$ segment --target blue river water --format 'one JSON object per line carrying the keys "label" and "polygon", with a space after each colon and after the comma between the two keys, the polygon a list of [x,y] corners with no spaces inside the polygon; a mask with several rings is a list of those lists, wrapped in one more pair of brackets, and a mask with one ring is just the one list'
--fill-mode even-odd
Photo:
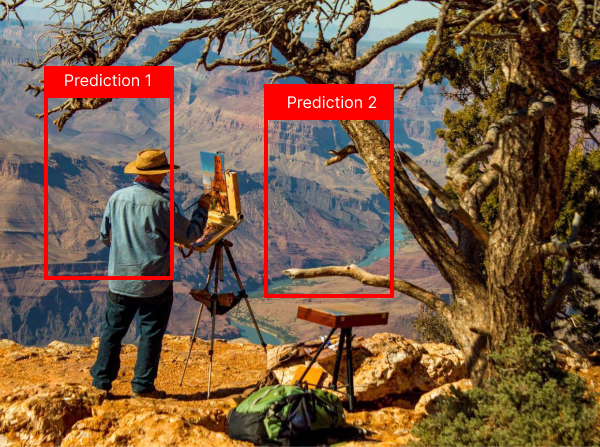
{"label": "blue river water", "polygon": [[[361,267],[366,267],[372,264],[382,258],[389,257],[390,249],[390,241],[388,237],[382,244],[370,251],[366,257],[356,264]],[[272,281],[268,288],[271,293],[289,293],[289,290],[285,290],[293,283],[298,284],[304,280],[295,280],[286,277]],[[258,336],[254,327],[240,324],[236,322],[232,321],[233,324],[240,329],[241,336],[256,344],[260,343]],[[405,240],[406,235],[408,231],[404,224],[396,223],[394,234],[395,245]],[[282,344],[280,340],[271,334],[263,332],[263,338],[267,344],[277,345]],[[261,287],[249,292],[249,297],[264,297],[264,288]]]}
{"label": "blue river water", "polygon": [[[249,326],[241,324],[235,321],[230,321],[233,325],[240,329],[240,337],[244,338],[250,341],[255,344],[260,344],[260,340],[258,336],[257,332],[254,326]],[[261,334],[265,343],[273,345],[279,345],[283,343],[276,337],[270,333],[266,332],[261,328]]]}

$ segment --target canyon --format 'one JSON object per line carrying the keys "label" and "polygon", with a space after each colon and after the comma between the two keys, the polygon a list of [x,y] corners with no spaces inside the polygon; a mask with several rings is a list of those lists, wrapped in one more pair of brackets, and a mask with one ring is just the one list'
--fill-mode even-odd
{"label": "canyon", "polygon": [[[105,281],[43,281],[43,123],[34,116],[42,110],[42,100],[22,90],[41,76],[16,65],[36,57],[32,44],[43,27],[37,22],[27,22],[24,30],[12,23],[1,22],[0,27],[0,182],[3,192],[0,203],[0,337],[39,346],[55,339],[87,344],[99,331],[107,288]],[[285,268],[359,262],[389,238],[389,204],[379,192],[360,159],[352,157],[339,164],[324,167],[329,150],[341,148],[350,140],[336,121],[274,121],[269,123],[269,282],[280,279]],[[101,110],[78,113],[59,134],[53,125],[49,127],[50,155],[49,252],[50,269],[58,274],[92,275],[106,272],[107,249],[98,242],[97,232],[104,205],[111,193],[132,181],[121,169],[142,147],[168,147],[169,103],[160,99],[115,100]],[[238,268],[248,291],[259,291],[264,282],[263,248],[264,240],[264,200],[262,86],[269,81],[266,73],[245,73],[241,69],[219,70],[209,73],[192,69],[203,43],[197,42],[185,47],[171,62],[175,67],[175,162],[183,167],[175,179],[175,200],[185,209],[199,196],[199,150],[223,151],[227,168],[239,171],[245,221],[231,236]],[[427,85],[422,92],[414,91],[395,108],[395,145],[410,153],[434,178],[443,181],[445,146],[435,135],[444,109],[451,106],[438,93],[438,89]],[[184,259],[175,251],[176,299],[168,332],[175,334],[190,334],[198,307],[187,293],[204,282],[208,257]],[[286,299],[275,302],[251,293],[251,302],[262,326],[284,341],[317,336],[321,328],[295,320],[295,307],[304,300]],[[417,73],[421,44],[408,44],[384,53],[360,73],[358,83],[399,83]],[[409,234],[395,253],[394,274],[443,294],[450,290]],[[390,300],[358,300],[391,311],[389,331],[413,336],[412,322],[420,304],[400,294]],[[158,52],[173,34],[161,29],[141,35],[128,50],[124,63],[137,64]],[[326,279],[304,284],[301,290],[308,293],[367,293],[375,291],[350,280]],[[239,324],[248,321],[244,307],[218,320],[217,336],[232,339],[240,335]],[[389,271],[389,258],[383,257],[368,267],[374,274]],[[239,43],[227,40],[222,55],[239,52]],[[225,289],[236,290],[232,275],[226,275]],[[208,334],[208,320],[201,322],[200,337]],[[136,330],[133,326],[127,340],[135,340]],[[389,132],[389,123],[381,122],[383,132]]]}

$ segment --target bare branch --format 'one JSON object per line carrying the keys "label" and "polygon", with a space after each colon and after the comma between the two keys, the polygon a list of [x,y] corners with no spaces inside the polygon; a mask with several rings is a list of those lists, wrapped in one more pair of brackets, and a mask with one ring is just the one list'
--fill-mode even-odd
{"label": "bare branch", "polygon": [[[546,303],[544,310],[544,315],[547,321],[552,321],[557,313],[560,309],[565,298],[572,288],[574,279],[573,269],[574,265],[572,253],[571,255],[567,256],[567,260],[563,266],[561,280]],[[582,216],[576,213],[573,220],[569,237],[568,242],[569,245],[576,243],[581,225],[582,221]]]}
{"label": "bare branch", "polygon": [[[355,71],[365,67],[380,54],[391,47],[398,45],[421,33],[435,29],[439,19],[432,18],[415,22],[408,26],[400,32],[392,36],[386,38],[376,43],[350,63],[340,63],[333,68],[348,71]],[[465,19],[455,19],[450,21],[449,25],[457,25],[465,22]]]}
{"label": "bare branch", "polygon": [[458,159],[448,168],[446,177],[456,189],[459,194],[463,194],[468,187],[469,179],[463,172],[473,164],[482,161],[492,154],[496,148],[501,134],[506,131],[515,126],[526,122],[538,120],[554,112],[557,107],[556,101],[553,95],[549,92],[545,92],[540,100],[534,100],[530,105],[528,109],[521,110],[504,116],[490,125],[487,132],[482,145]]}
{"label": "bare branch", "polygon": [[[282,272],[293,279],[305,279],[336,276],[349,277],[355,279],[363,284],[375,287],[390,288],[390,276],[373,275],[354,264],[346,266],[331,266],[307,269],[289,269]],[[448,308],[448,306],[440,297],[406,281],[394,278],[394,289],[423,303],[437,311]]]}
{"label": "bare branch", "polygon": [[24,27],[23,23],[17,12],[17,8],[27,0],[15,0],[12,2],[5,0],[0,0],[0,8],[3,8],[2,12],[0,12],[0,21],[3,21],[5,19],[9,19],[9,13],[12,11],[19,22],[21,27],[25,28]]}
{"label": "bare branch", "polygon": [[328,166],[332,164],[337,163],[343,160],[347,157],[352,154],[357,154],[358,152],[354,144],[350,144],[339,150],[330,150],[329,153],[335,156],[326,161],[325,166]]}
{"label": "bare branch", "polygon": [[446,17],[453,0],[447,0],[442,3],[442,7],[438,16],[436,26],[436,40],[433,47],[425,59],[422,67],[417,74],[414,80],[407,84],[401,85],[395,85],[394,88],[401,90],[399,97],[400,102],[409,90],[418,85],[421,90],[432,64],[441,48],[444,40],[444,33],[446,25]]}
{"label": "bare branch", "polygon": [[[114,5],[106,3],[101,6],[85,3],[89,0],[76,1],[68,7],[58,8],[55,0],[50,4],[59,18],[46,34],[55,42],[46,52],[42,61],[36,64],[29,62],[20,65],[36,70],[56,60],[60,60],[63,65],[79,65],[110,66],[117,62],[125,52],[131,42],[145,30],[152,27],[172,23],[180,23],[186,20],[204,20],[218,15],[214,8],[186,8],[141,14],[139,10],[151,9],[151,0],[135,3],[120,5],[121,10],[116,14]],[[59,106],[48,110],[49,114],[62,112],[61,116],[53,121],[60,132],[68,121],[77,111],[96,109],[110,102],[109,98],[95,98],[91,99],[73,98],[65,101]],[[189,41],[204,37],[206,33],[200,29],[189,29],[182,33],[173,43],[143,65],[157,65],[166,61]],[[90,7],[92,17],[78,24],[74,21],[73,14],[77,5]],[[43,86],[28,85],[25,90],[32,90],[37,97],[43,90]],[[103,48],[110,43],[113,44],[109,51],[103,53]],[[44,114],[37,114],[37,118],[43,118]]]}
{"label": "bare branch", "polygon": [[[97,109],[112,101],[112,98],[70,98],[60,105],[54,108],[48,110],[48,115],[57,112],[63,112],[62,115],[53,121],[59,131],[62,131],[67,121],[79,110],[92,110]],[[40,114],[36,114],[36,118],[40,119],[44,118],[44,113]]]}
{"label": "bare branch", "polygon": [[540,248],[540,252],[543,257],[554,256],[571,257],[575,254],[581,249],[587,246],[576,241],[575,242],[567,243],[556,240],[542,244]]}
{"label": "bare branch", "polygon": [[386,7],[378,11],[373,11],[372,14],[375,15],[379,15],[396,8],[397,7],[403,4],[407,4],[410,0],[395,0],[395,1]]}
{"label": "bare branch", "polygon": [[407,167],[419,181],[439,199],[445,206],[450,215],[454,217],[466,226],[485,247],[488,245],[489,236],[487,232],[478,222],[474,221],[468,213],[436,182],[416,163],[407,155],[401,151],[397,151],[401,159],[403,165]]}
{"label": "bare branch", "polygon": [[503,6],[501,2],[496,2],[493,6],[486,10],[482,12],[474,19],[459,33],[454,37],[458,40],[463,40],[470,36],[473,31],[481,24],[487,21],[492,18],[501,11]]}
{"label": "bare branch", "polygon": [[441,221],[447,224],[450,224],[452,218],[449,212],[438,204],[437,204],[435,195],[430,191],[425,195],[424,199],[432,213]]}

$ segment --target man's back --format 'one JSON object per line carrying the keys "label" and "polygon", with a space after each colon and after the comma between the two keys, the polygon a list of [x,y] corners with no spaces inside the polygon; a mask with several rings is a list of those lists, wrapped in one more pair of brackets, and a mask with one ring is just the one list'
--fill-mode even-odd
{"label": "man's back", "polygon": [[[120,190],[113,194],[109,200],[103,220],[101,232],[102,240],[110,246],[109,276],[169,276],[171,248],[170,241],[170,206],[168,192],[160,186],[149,182],[137,182],[130,186]],[[160,295],[173,282],[168,280],[109,280],[109,290],[122,295],[136,297],[150,297]],[[206,222],[206,211],[201,209],[195,211],[191,222],[181,215],[176,206],[175,213],[175,241],[183,243],[188,243],[197,239],[201,234]]]}

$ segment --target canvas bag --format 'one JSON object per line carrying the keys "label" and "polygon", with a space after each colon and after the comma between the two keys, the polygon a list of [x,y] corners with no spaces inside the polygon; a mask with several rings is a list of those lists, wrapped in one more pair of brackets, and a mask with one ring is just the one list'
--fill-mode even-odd
{"label": "canvas bag", "polygon": [[343,408],[337,396],[322,390],[305,389],[299,386],[271,385],[260,389],[249,396],[228,414],[229,438],[251,442],[257,445],[309,445],[318,443],[329,438],[336,438],[336,431],[340,430],[339,434],[345,436],[344,430],[346,423]]}

